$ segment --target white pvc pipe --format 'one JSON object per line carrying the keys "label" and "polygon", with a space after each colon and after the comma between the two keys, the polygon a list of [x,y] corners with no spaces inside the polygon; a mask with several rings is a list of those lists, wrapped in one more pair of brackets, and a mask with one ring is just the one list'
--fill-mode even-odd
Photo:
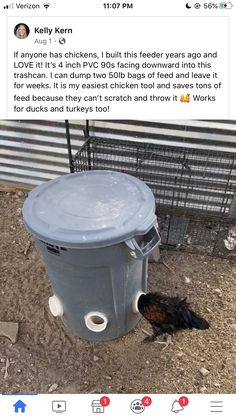
{"label": "white pvc pipe", "polygon": [[138,291],[133,301],[132,306],[132,311],[135,313],[139,313],[138,306],[138,301],[141,295],[145,295],[146,294],[142,291]]}
{"label": "white pvc pipe", "polygon": [[55,317],[59,317],[63,316],[64,310],[63,311],[63,306],[61,302],[57,296],[55,295],[54,295],[49,298],[49,308],[51,312],[51,314]]}
{"label": "white pvc pipe", "polygon": [[88,329],[94,332],[101,332],[105,330],[107,326],[108,322],[108,318],[107,317],[104,313],[98,312],[90,312],[84,316],[85,323]]}

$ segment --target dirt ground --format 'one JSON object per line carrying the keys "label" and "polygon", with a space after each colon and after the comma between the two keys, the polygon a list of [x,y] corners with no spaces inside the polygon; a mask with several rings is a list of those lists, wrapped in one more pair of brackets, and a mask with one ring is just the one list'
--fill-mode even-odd
{"label": "dirt ground", "polygon": [[[187,296],[193,308],[203,315],[211,324],[211,328],[205,331],[183,331],[175,335],[173,339],[174,344],[164,350],[161,344],[142,342],[145,336],[142,329],[150,331],[150,327],[143,318],[134,330],[122,338],[107,342],[88,342],[71,336],[60,320],[53,318],[48,310],[48,297],[52,294],[43,264],[38,253],[32,243],[24,255],[30,238],[22,223],[20,211],[24,198],[24,192],[5,193],[0,192],[0,229],[1,233],[0,248],[1,281],[0,296],[0,321],[10,321],[19,322],[19,333],[17,343],[13,344],[6,338],[0,336],[0,388],[3,393],[115,393],[234,393],[236,389],[236,263],[232,261],[196,255],[185,254],[181,252],[162,253],[162,263],[149,263],[149,286],[151,290],[157,290],[173,295]],[[206,375],[202,375],[200,368],[207,369]]]}

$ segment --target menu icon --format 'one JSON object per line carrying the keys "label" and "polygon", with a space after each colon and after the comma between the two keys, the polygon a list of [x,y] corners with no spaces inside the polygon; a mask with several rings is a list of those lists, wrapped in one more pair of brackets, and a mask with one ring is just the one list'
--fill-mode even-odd
{"label": "menu icon", "polygon": [[221,400],[214,400],[210,401],[210,412],[213,413],[222,413],[223,411],[223,401]]}

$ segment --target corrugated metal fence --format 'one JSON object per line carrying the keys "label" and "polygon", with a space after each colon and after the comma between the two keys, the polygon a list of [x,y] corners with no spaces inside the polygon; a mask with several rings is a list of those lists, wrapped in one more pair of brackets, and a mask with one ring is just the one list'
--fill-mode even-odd
{"label": "corrugated metal fence", "polygon": [[[41,120],[15,121],[0,121],[0,181],[18,183],[34,186],[65,173],[69,173],[69,169],[65,125],[65,121]],[[98,137],[127,140],[138,139],[143,142],[154,142],[162,145],[189,146],[194,149],[204,149],[228,151],[236,152],[236,121],[165,120],[148,121],[118,120],[110,121],[90,121],[90,134]],[[83,130],[86,122],[73,120],[70,123],[70,132],[73,156],[80,148],[84,142]]]}

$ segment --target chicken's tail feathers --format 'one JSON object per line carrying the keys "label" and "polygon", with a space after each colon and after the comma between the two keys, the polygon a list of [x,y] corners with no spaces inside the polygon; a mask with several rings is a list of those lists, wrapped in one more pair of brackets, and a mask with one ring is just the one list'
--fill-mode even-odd
{"label": "chicken's tail feathers", "polygon": [[203,318],[191,310],[189,310],[189,315],[190,313],[189,320],[189,325],[191,328],[202,329],[200,330],[208,329],[210,326],[210,324]]}

